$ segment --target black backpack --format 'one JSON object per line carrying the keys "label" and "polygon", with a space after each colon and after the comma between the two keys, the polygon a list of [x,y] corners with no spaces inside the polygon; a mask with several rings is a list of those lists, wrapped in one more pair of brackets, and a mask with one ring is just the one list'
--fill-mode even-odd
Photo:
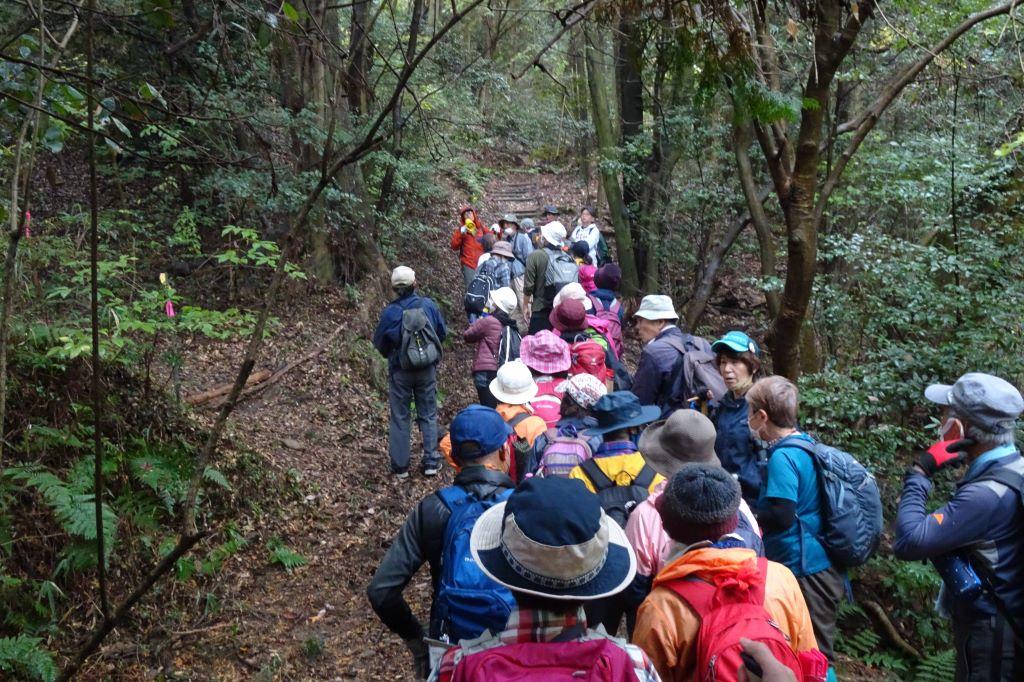
{"label": "black backpack", "polygon": [[607,476],[600,468],[595,459],[588,459],[579,466],[594,486],[601,505],[607,515],[617,522],[624,529],[629,517],[634,508],[649,497],[649,487],[655,478],[656,472],[646,463],[630,484],[623,486],[618,485]]}
{"label": "black backpack", "polygon": [[499,367],[506,363],[520,358],[521,334],[514,326],[507,325],[503,325],[502,335],[500,340],[496,359]]}
{"label": "black backpack", "polygon": [[[668,336],[664,340],[680,354],[674,365],[669,378],[668,407],[670,411],[687,407],[690,399],[696,397],[702,412],[707,413],[708,391],[712,394],[711,401],[718,401],[726,394],[727,388],[715,362],[715,356],[708,341],[700,337],[684,333],[684,339],[680,342],[676,337]],[[664,414],[666,405],[661,405]]]}
{"label": "black backpack", "polygon": [[405,370],[415,370],[422,369],[436,365],[441,360],[442,354],[441,343],[434,328],[422,307],[404,309],[402,315],[399,360],[400,367]]}
{"label": "black backpack", "polygon": [[495,284],[490,275],[478,272],[471,281],[464,297],[464,305],[465,309],[468,314],[482,314],[486,305],[490,291],[496,288]]}

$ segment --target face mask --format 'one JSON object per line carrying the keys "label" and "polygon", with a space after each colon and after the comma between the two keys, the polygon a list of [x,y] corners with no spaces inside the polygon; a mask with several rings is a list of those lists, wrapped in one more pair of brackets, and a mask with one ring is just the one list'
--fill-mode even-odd
{"label": "face mask", "polygon": [[515,232],[514,228],[505,228],[504,233],[505,237],[509,238],[513,236]]}
{"label": "face mask", "polygon": [[956,434],[962,434],[963,432],[962,426],[958,419],[949,418],[940,425],[938,431],[938,437],[940,441],[951,440],[954,438],[947,438],[948,434],[955,429],[957,430],[954,436],[961,437]]}

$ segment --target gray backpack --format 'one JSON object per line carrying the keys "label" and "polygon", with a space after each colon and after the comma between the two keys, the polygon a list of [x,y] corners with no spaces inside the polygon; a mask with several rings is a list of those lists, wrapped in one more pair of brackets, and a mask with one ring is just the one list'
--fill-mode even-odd
{"label": "gray backpack", "polygon": [[415,370],[422,369],[436,365],[440,360],[442,356],[441,344],[436,332],[422,307],[405,309],[402,315],[399,363],[401,368],[405,370]]}
{"label": "gray backpack", "polygon": [[564,252],[548,249],[549,261],[545,273],[545,297],[552,301],[566,284],[578,282],[578,266],[573,258]]}

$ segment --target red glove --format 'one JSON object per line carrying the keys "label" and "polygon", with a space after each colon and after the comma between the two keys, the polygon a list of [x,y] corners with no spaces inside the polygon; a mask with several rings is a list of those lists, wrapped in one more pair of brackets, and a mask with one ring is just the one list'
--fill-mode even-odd
{"label": "red glove", "polygon": [[965,439],[957,440],[939,441],[930,446],[927,451],[921,452],[916,460],[916,464],[926,476],[932,477],[936,472],[945,467],[957,467],[964,463],[966,455],[965,450],[971,443]]}

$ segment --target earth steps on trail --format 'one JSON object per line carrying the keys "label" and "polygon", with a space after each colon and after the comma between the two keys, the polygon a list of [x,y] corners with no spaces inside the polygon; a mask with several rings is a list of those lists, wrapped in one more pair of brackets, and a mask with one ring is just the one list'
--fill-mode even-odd
{"label": "earth steps on trail", "polygon": [[543,203],[536,183],[532,181],[509,183],[501,183],[496,185],[493,190],[487,193],[488,202],[496,207],[502,216],[507,213],[514,213],[520,220],[527,217],[537,220],[540,216],[543,209]]}

